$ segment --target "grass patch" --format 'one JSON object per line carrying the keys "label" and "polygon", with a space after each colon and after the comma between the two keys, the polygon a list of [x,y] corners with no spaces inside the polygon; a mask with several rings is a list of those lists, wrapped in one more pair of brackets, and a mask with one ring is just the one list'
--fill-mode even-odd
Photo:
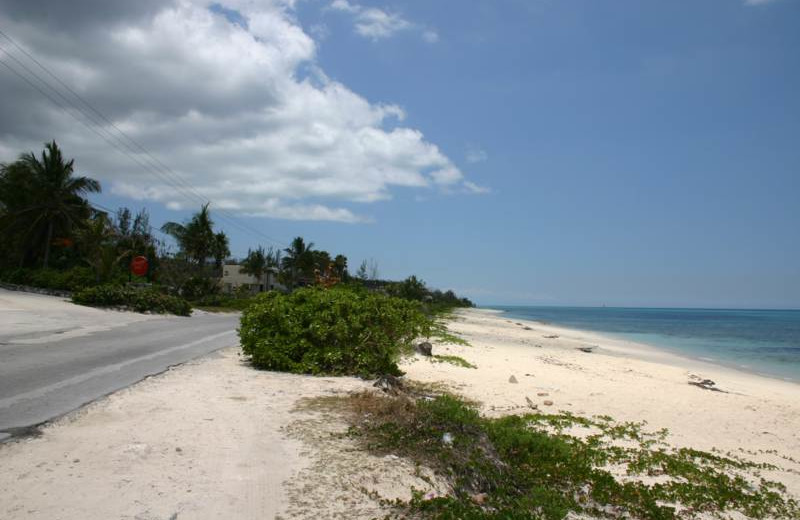
{"label": "grass patch", "polygon": [[737,511],[753,518],[799,518],[799,502],[787,496],[783,485],[762,478],[758,471],[775,467],[690,449],[671,449],[664,441],[667,431],[646,432],[642,423],[616,423],[609,417],[582,418],[568,414],[531,414],[490,419],[481,416],[474,405],[452,396],[414,393],[413,387],[409,394],[393,397],[367,392],[343,399],[352,425],[349,432],[364,448],[378,455],[393,454],[406,457],[437,472],[448,480],[453,493],[445,497],[427,498],[416,492],[410,502],[394,501],[395,517],[427,519],[507,519],[528,518],[561,519],[571,512],[602,518],[676,519],[703,514],[718,515]]}
{"label": "grass patch", "polygon": [[471,346],[468,341],[448,330],[447,323],[455,318],[455,316],[451,314],[444,314],[436,317],[433,321],[430,332],[430,337],[435,339],[438,343],[445,344],[452,344],[464,346]]}
{"label": "grass patch", "polygon": [[433,355],[431,358],[433,362],[448,363],[460,367],[476,369],[478,367],[473,364],[458,356],[452,355]]}

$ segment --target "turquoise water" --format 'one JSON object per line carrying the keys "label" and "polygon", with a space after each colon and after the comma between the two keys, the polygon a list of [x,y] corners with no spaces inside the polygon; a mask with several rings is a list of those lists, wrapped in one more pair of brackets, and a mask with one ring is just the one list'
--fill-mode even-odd
{"label": "turquoise water", "polygon": [[490,308],[502,310],[507,317],[532,320],[573,328],[599,332],[665,349],[686,357],[700,359],[743,370],[797,382],[800,382],[800,310],[737,310],[703,309],[613,308],[494,306]]}

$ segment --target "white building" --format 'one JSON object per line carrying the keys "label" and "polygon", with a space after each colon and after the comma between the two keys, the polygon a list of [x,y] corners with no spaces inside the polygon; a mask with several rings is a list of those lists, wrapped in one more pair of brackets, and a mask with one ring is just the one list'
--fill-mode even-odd
{"label": "white building", "polygon": [[274,268],[267,268],[259,281],[255,276],[241,272],[242,267],[237,264],[225,264],[220,282],[222,292],[226,294],[232,294],[244,286],[252,294],[272,290],[284,291],[286,289],[284,285],[280,284],[277,279],[278,270]]}

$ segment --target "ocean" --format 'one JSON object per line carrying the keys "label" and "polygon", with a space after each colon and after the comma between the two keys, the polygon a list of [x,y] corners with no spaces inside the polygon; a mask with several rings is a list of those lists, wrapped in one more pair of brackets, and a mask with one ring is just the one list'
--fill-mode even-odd
{"label": "ocean", "polygon": [[736,310],[714,309],[650,308],[507,306],[492,306],[487,308],[502,310],[506,317],[538,321],[571,328],[597,332],[650,345],[686,357],[703,360],[741,370],[800,383],[800,310]]}

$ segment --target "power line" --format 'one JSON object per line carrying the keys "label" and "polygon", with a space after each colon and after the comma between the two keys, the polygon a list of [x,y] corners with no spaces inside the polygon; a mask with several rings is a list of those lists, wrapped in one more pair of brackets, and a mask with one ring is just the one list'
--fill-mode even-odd
{"label": "power line", "polygon": [[[78,112],[110,137],[104,136],[70,111],[59,102],[40,88],[26,77],[7,63],[2,63],[9,69],[46,97],[57,106],[81,123],[117,150],[127,156],[150,173],[154,174],[166,182],[188,199],[194,198],[202,204],[210,202],[196,191],[193,187],[167,167],[161,163],[167,170],[189,187],[188,191],[176,183],[168,175],[161,172],[150,164],[142,161],[131,147],[106,129],[89,114],[64,96],[61,92],[26,66],[4,48],[0,47],[3,52],[10,57],[41,83],[54,92]],[[270,241],[280,245],[286,245],[281,242],[239,222],[235,217],[225,210],[217,210],[222,214],[225,221],[248,233],[258,235]],[[109,141],[109,137],[119,142],[126,149],[121,151],[116,142]],[[136,143],[153,161],[158,161],[140,145]],[[135,142],[117,127],[114,125],[118,132],[124,136],[130,141]],[[92,109],[103,117],[106,121],[110,121],[98,111],[92,107]],[[6,34],[2,33],[5,38],[10,39]],[[84,99],[84,103],[89,104]]]}
{"label": "power line", "polygon": [[[118,151],[122,153],[148,172],[171,185],[174,190],[188,199],[195,199],[203,204],[212,202],[198,192],[189,182],[151,154],[145,147],[123,131],[107,117],[76,92],[7,34],[0,29],[0,35],[10,42],[17,50],[23,54],[47,74],[54,79],[76,99],[88,108],[95,116],[90,113],[69,99],[59,90],[28,67],[2,46],[0,50],[41,83],[57,95],[73,109],[106,134],[102,134],[81,119],[7,62],[0,60],[2,64],[62,110],[80,122]],[[216,210],[226,222],[250,234],[256,235],[278,245],[287,245],[238,220],[233,214],[221,208]],[[104,127],[98,118],[113,128],[124,140]],[[139,153],[145,154],[147,160],[140,159]]]}

